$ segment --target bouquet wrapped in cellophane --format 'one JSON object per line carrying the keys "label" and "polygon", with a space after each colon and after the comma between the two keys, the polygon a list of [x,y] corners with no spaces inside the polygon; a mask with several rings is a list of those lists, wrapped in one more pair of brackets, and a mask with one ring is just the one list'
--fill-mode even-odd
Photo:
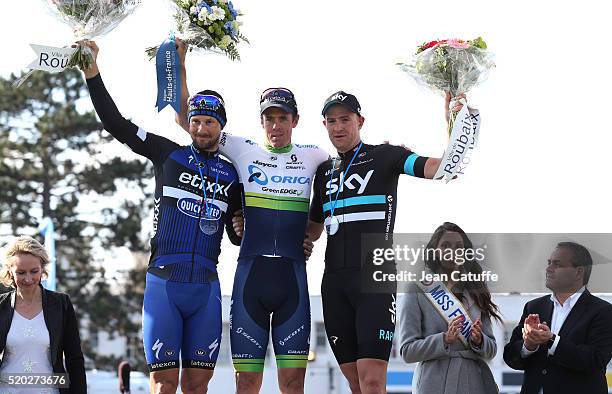
{"label": "bouquet wrapped in cellophane", "polygon": [[475,39],[466,41],[457,39],[442,40],[428,42],[419,46],[411,64],[399,63],[401,69],[411,75],[419,82],[435,90],[450,92],[453,98],[470,90],[474,86],[484,81],[487,77],[490,69],[494,67],[493,56],[487,49],[486,43],[479,37]]}
{"label": "bouquet wrapped in cellophane", "polygon": [[413,77],[418,83],[443,93],[449,92],[451,96],[449,108],[454,108],[458,103],[463,104],[462,110],[457,113],[451,110],[449,114],[448,130],[451,140],[436,177],[446,177],[447,182],[458,174],[462,174],[469,161],[469,155],[476,145],[480,124],[480,115],[479,111],[468,106],[466,100],[459,96],[466,93],[473,87],[483,82],[488,76],[490,70],[494,67],[493,56],[488,50],[483,38],[479,37],[473,40],[450,39],[427,42],[418,47],[410,64],[398,63],[401,69]]}
{"label": "bouquet wrapped in cellophane", "polygon": [[[46,0],[58,18],[65,22],[73,29],[75,36],[75,41],[80,41],[86,39],[92,39],[103,35],[109,32],[113,29],[130,14],[132,13],[140,2],[140,0]],[[68,67],[78,66],[82,68],[89,68],[93,59],[87,46],[79,46],[70,59],[68,63]]]}
{"label": "bouquet wrapped in cellophane", "polygon": [[[172,0],[176,9],[174,17],[176,24],[176,36],[185,42],[190,50],[198,49],[226,55],[232,60],[240,60],[237,44],[241,42],[248,42],[247,38],[240,33],[239,29],[242,23],[237,20],[242,14],[234,8],[233,3],[227,0]],[[156,56],[159,46],[147,48],[146,52],[150,59]]]}
{"label": "bouquet wrapped in cellophane", "polygon": [[[92,39],[107,33],[113,29],[126,17],[131,14],[140,2],[140,0],[44,0],[54,15],[72,28],[74,35],[71,42]],[[40,70],[48,72],[60,72],[69,67],[78,66],[82,68],[89,68],[93,60],[91,52],[87,46],[79,45],[75,48],[69,47],[55,47],[31,44],[32,49],[36,52],[37,58],[28,66],[31,70],[15,82],[16,87],[20,85],[31,75],[34,70]]]}

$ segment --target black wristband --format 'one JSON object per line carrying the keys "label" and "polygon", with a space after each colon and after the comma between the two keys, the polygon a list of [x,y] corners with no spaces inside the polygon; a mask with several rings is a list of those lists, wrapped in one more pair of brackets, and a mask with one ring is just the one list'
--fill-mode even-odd
{"label": "black wristband", "polygon": [[551,338],[547,341],[546,346],[547,349],[551,349],[555,341],[556,337],[557,336],[553,333]]}

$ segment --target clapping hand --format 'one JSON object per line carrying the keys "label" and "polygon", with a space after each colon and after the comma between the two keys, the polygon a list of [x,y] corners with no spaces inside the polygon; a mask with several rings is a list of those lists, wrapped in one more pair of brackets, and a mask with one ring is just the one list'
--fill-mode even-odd
{"label": "clapping hand", "polygon": [[455,343],[459,337],[461,328],[463,324],[464,318],[463,314],[454,318],[449,324],[447,331],[443,335],[444,343],[449,345]]}
{"label": "clapping hand", "polygon": [[482,329],[482,323],[480,319],[477,319],[472,326],[470,335],[470,339],[472,343],[478,347],[482,345],[483,340]]}

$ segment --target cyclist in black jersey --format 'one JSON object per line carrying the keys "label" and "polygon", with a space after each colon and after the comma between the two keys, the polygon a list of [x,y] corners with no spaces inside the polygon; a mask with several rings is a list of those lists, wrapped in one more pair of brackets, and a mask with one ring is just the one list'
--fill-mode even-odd
{"label": "cyclist in black jersey", "polygon": [[[325,258],[325,269],[321,288],[325,327],[331,347],[353,393],[386,393],[386,372],[395,326],[395,288],[380,293],[366,292],[362,287],[363,274],[362,263],[369,257],[362,255],[362,234],[379,233],[384,244],[391,244],[395,217],[397,184],[399,175],[403,173],[417,177],[432,179],[442,159],[422,157],[404,148],[388,144],[376,145],[365,144],[361,141],[360,132],[365,120],[361,113],[361,108],[356,96],[340,91],[327,98],[322,112],[330,140],[340,155],[320,165],[316,173],[307,233],[310,239],[317,240],[324,229],[328,234]],[[447,109],[450,98],[447,94]],[[458,105],[453,111],[460,110]]]}

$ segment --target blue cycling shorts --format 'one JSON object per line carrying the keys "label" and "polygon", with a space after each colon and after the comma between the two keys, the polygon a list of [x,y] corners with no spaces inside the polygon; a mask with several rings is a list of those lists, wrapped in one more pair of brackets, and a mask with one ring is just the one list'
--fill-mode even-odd
{"label": "blue cycling shorts", "polygon": [[[199,275],[199,280],[194,282],[172,281],[177,271],[189,271],[190,266],[181,267],[168,265],[160,269],[156,267],[150,268],[146,275],[146,283],[143,307],[143,339],[147,363],[150,371],[155,371],[179,367],[179,359],[183,368],[214,369],[218,355],[221,341],[222,325],[220,288],[216,273],[207,275]],[[163,270],[168,270],[167,275]]]}

